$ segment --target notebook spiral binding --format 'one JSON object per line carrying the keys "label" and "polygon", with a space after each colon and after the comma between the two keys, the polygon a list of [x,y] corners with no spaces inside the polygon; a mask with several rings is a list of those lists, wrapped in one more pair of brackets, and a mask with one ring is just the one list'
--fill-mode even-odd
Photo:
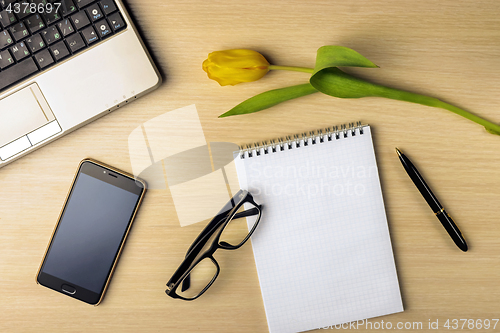
{"label": "notebook spiral binding", "polygon": [[244,146],[239,146],[240,150],[239,155],[241,159],[247,158],[251,158],[255,156],[260,156],[262,153],[267,154],[285,150],[285,146],[289,149],[300,148],[301,145],[306,146],[310,144],[314,145],[318,143],[323,143],[325,140],[330,141],[337,140],[349,137],[349,132],[352,136],[356,136],[357,131],[361,135],[363,135],[363,127],[367,125],[363,125],[359,121],[355,123],[344,124],[314,131],[306,132],[276,139],[268,141],[258,142]]}

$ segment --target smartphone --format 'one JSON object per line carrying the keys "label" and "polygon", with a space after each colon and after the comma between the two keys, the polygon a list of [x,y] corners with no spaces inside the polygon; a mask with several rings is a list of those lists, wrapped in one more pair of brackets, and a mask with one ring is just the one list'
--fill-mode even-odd
{"label": "smartphone", "polygon": [[80,164],[60,215],[37,275],[37,283],[71,297],[96,306],[102,301],[133,221],[146,191],[146,185],[144,181],[135,178],[131,175],[91,159],[85,159]]}

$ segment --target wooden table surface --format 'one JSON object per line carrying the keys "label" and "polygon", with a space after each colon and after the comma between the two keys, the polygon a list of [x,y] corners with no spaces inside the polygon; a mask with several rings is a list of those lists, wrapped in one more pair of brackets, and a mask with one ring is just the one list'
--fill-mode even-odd
{"label": "wooden table surface", "polygon": [[[405,312],[370,320],[373,331],[390,322],[393,328],[399,323],[416,332],[420,322],[424,331],[437,320],[441,331],[448,331],[443,325],[450,319],[450,331],[479,331],[479,320],[500,318],[500,206],[500,137],[488,133],[480,126],[447,111],[403,102],[373,98],[346,100],[315,94],[285,103],[257,114],[220,119],[216,117],[247,98],[266,90],[306,82],[307,73],[272,72],[258,82],[224,87],[209,79],[200,67],[209,52],[233,48],[248,48],[264,53],[272,64],[309,67],[314,65],[316,50],[322,45],[341,45],[353,48],[381,67],[377,69],[356,69],[351,72],[375,82],[440,98],[495,122],[500,122],[500,2],[496,0],[367,0],[363,1],[315,0],[305,1],[241,0],[128,0],[128,5],[164,78],[164,84],[154,92],[1,169],[0,176],[0,332],[268,332],[267,324],[251,247],[247,245],[232,254],[222,253],[222,273],[215,285],[201,298],[193,302],[174,300],[164,295],[165,284],[182,259],[184,252],[203,226],[199,224],[180,227],[169,190],[150,190],[139,212],[103,303],[95,308],[35,284],[35,276],[79,161],[88,156],[130,172],[131,164],[128,153],[128,136],[133,129],[152,118],[183,106],[196,104],[207,142],[225,141],[242,144],[358,120],[371,124]],[[467,238],[471,250],[464,254],[455,246],[406,175],[394,151],[396,146],[406,152],[414,161]],[[372,331],[362,325],[359,331]],[[452,319],[458,319],[456,330]]]}

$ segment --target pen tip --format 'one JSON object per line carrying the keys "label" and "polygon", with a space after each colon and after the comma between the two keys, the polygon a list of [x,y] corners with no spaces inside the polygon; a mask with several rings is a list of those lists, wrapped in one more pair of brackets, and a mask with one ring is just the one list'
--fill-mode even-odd
{"label": "pen tip", "polygon": [[468,247],[466,243],[465,244],[465,240],[462,245],[461,243],[459,247],[463,252],[467,252],[468,251]]}
{"label": "pen tip", "polygon": [[398,155],[401,156],[401,152],[397,147],[395,148]]}

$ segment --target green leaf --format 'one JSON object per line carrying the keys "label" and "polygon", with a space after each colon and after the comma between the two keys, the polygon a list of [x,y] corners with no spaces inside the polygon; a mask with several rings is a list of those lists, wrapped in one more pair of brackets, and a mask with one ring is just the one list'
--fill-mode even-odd
{"label": "green leaf", "polygon": [[341,46],[323,46],[318,49],[317,53],[316,62],[314,70],[314,74],[326,68],[337,67],[360,67],[377,68],[378,66],[357,52],[349,48]]}
{"label": "green leaf", "polygon": [[377,96],[381,86],[376,85],[354,77],[340,70],[336,67],[366,67],[373,68],[378,66],[357,52],[349,48],[340,46],[323,46],[318,49],[314,71],[311,77],[310,82],[316,89],[328,95],[341,98],[357,98],[371,96]]}
{"label": "green leaf", "polygon": [[227,112],[219,116],[220,118],[237,115],[253,113],[273,106],[285,101],[317,92],[317,90],[309,83],[283,88],[268,91],[255,96],[239,104]]}
{"label": "green leaf", "polygon": [[357,98],[373,96],[379,96],[384,87],[368,82],[350,75],[335,67],[322,69],[311,76],[310,82],[313,87],[323,93],[332,96],[342,98]]}
{"label": "green leaf", "polygon": [[337,68],[327,68],[318,72],[310,78],[310,82],[318,91],[331,96],[342,98],[380,97],[410,102],[436,107],[442,107],[441,103],[438,99],[401,90],[387,87],[369,82],[346,73]]}
{"label": "green leaf", "polygon": [[312,76],[310,80],[311,85],[316,89],[321,92],[328,95],[341,98],[381,97],[396,100],[404,101],[448,110],[484,126],[489,133],[500,135],[500,126],[492,123],[469,112],[435,98],[397,89],[387,87],[362,80],[344,72],[337,68],[325,68]]}

